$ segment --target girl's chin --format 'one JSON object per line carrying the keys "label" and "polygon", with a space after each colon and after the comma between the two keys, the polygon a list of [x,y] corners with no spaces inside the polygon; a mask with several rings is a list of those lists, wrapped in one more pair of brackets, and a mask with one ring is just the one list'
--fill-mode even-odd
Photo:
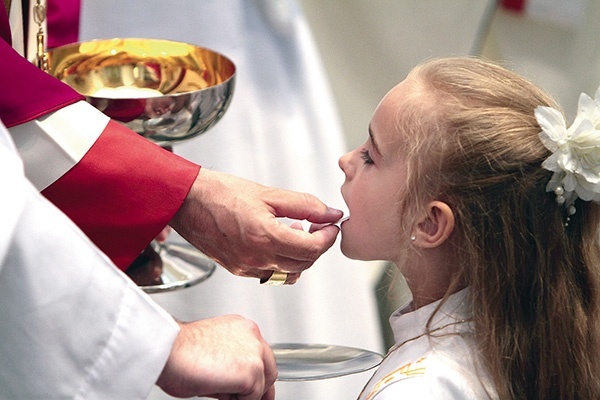
{"label": "girl's chin", "polygon": [[345,245],[343,238],[342,239],[340,246],[341,251],[343,255],[351,259],[357,259],[355,256],[355,252],[353,248],[351,246]]}
{"label": "girl's chin", "polygon": [[364,261],[371,261],[376,260],[376,258],[370,257],[364,254],[358,249],[354,246],[344,241],[343,236],[340,246],[341,251],[343,255],[350,259]]}

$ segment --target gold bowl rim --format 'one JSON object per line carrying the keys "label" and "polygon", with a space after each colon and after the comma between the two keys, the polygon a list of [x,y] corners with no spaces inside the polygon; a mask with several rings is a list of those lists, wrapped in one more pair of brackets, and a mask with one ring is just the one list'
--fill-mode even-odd
{"label": "gold bowl rim", "polygon": [[[178,41],[166,39],[135,37],[115,37],[111,38],[101,38],[77,42],[64,45],[49,50],[45,53],[48,55],[49,65],[48,73],[59,79],[64,81],[62,74],[58,75],[54,69],[57,65],[61,67],[62,58],[58,64],[53,61],[60,53],[65,53],[69,54],[69,50],[80,48],[84,46],[102,45],[106,44],[108,48],[112,47],[117,49],[126,47],[126,44],[138,44],[149,45],[156,44],[172,46],[182,46],[196,51],[205,52],[217,58],[226,64],[231,73],[224,79],[214,84],[199,89],[174,93],[163,93],[163,96],[180,96],[202,91],[213,89],[221,85],[224,85],[235,79],[237,70],[235,63],[228,57],[221,53],[210,48],[182,41]],[[113,100],[123,100],[141,98],[145,97],[118,98],[102,96],[95,96],[92,94],[78,91],[83,95],[90,98]],[[102,51],[94,52],[90,52],[90,58],[107,50],[103,48]],[[173,57],[173,55],[161,54],[158,56]],[[72,54],[85,54],[82,52],[72,51]],[[62,67],[61,72],[68,68]],[[76,61],[67,66],[76,64]],[[157,56],[155,52],[152,56]]]}

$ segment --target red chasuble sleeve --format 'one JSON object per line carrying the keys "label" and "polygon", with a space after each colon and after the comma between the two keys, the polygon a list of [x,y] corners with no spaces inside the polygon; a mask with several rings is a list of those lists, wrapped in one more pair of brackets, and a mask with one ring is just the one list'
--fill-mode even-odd
{"label": "red chasuble sleeve", "polygon": [[49,199],[71,218],[102,251],[106,253],[118,267],[125,270],[143,249],[169,222],[182,204],[198,172],[200,167],[150,142],[117,122],[111,121],[84,158],[67,173],[42,192]]}

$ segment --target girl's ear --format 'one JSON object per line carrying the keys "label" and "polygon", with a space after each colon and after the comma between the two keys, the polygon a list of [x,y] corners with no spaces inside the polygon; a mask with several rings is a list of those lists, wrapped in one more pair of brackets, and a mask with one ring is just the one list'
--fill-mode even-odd
{"label": "girl's ear", "polygon": [[453,212],[449,206],[445,203],[440,201],[432,201],[427,206],[426,215],[422,220],[417,223],[415,232],[411,238],[415,246],[423,248],[434,248],[439,246],[446,241],[453,231],[455,224],[455,220]]}

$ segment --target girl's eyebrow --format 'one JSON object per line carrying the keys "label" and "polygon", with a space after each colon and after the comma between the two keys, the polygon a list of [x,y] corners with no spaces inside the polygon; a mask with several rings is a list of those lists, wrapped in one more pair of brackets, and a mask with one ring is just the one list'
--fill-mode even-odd
{"label": "girl's eyebrow", "polygon": [[369,123],[368,131],[370,140],[371,140],[374,149],[380,156],[381,154],[379,148],[372,131],[371,125]]}

